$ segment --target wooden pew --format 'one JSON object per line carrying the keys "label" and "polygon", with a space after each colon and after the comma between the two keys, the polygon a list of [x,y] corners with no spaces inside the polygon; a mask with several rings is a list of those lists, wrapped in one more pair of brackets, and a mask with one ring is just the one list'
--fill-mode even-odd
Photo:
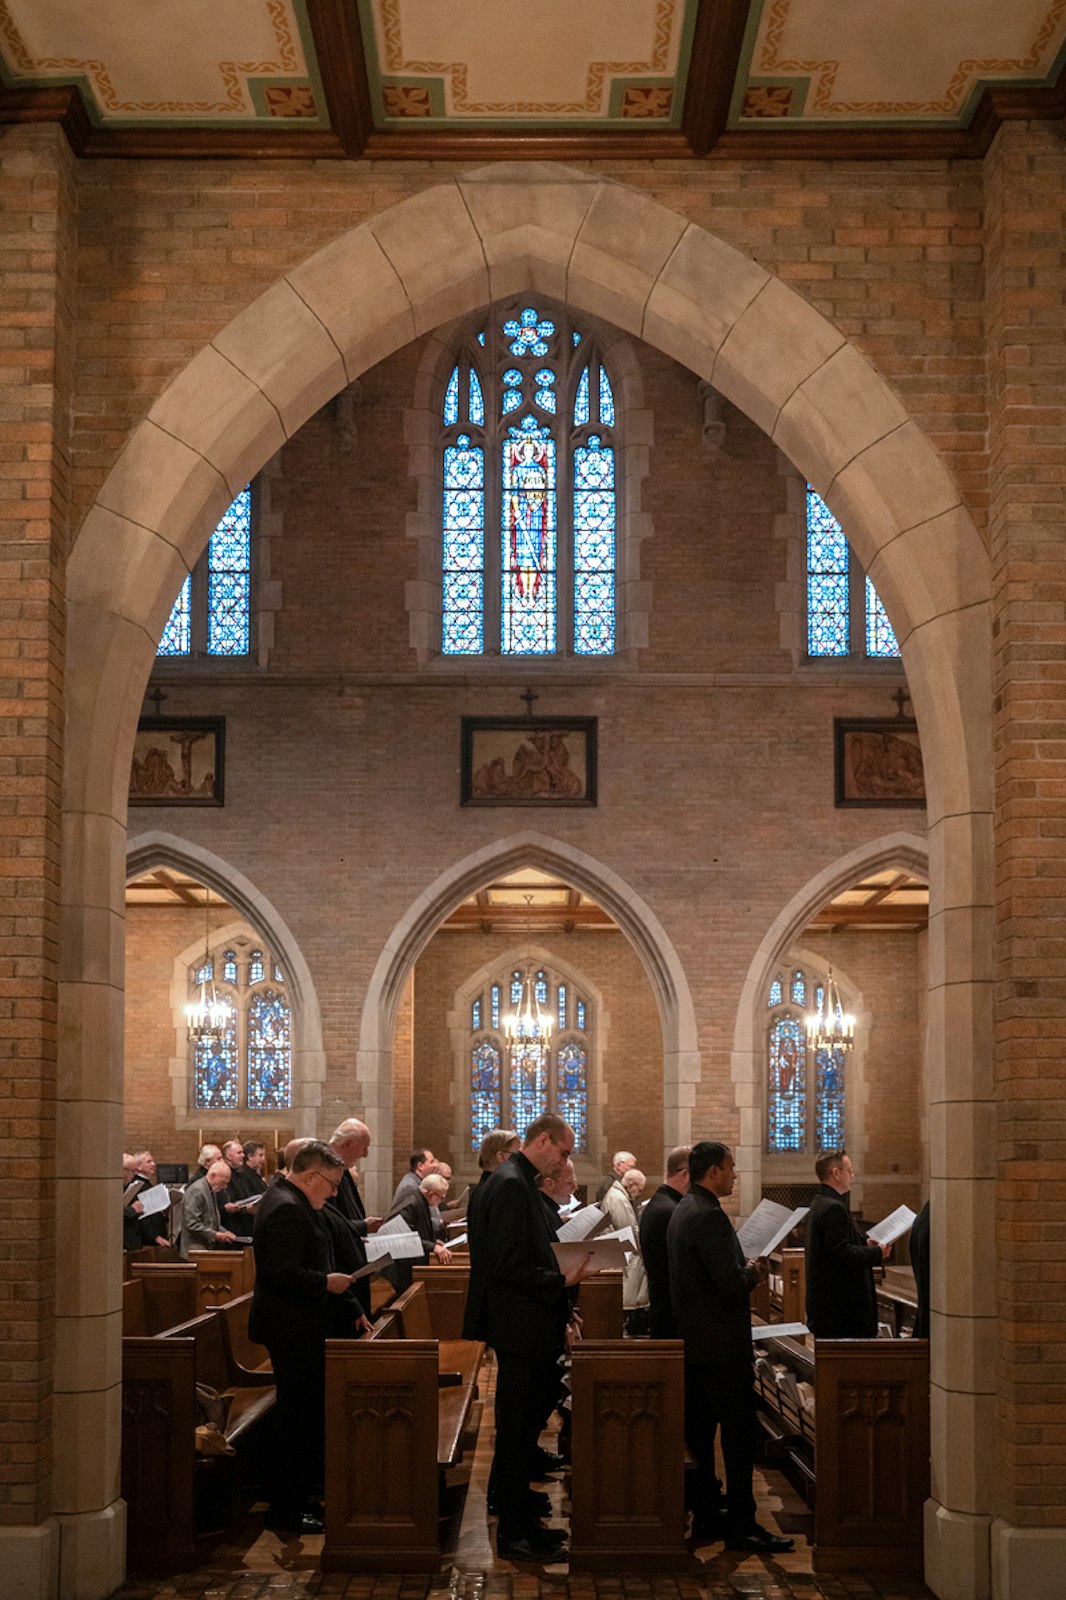
{"label": "wooden pew", "polygon": [[435,1572],[440,1567],[439,1508],[441,1488],[473,1442],[477,1423],[477,1375],[485,1347],[477,1342],[431,1338],[429,1305],[424,1284],[418,1282],[400,1296],[377,1322],[372,1339],[326,1342],[326,1456],[331,1465],[326,1484],[325,1537],[321,1560],[323,1570],[393,1572],[401,1551],[404,1571]]}
{"label": "wooden pew", "polygon": [[430,1317],[434,1337],[441,1339],[461,1339],[470,1272],[468,1261],[463,1264],[454,1263],[450,1265],[422,1264],[413,1269],[413,1282],[423,1282],[428,1299]]}
{"label": "wooden pew", "polygon": [[250,1311],[253,1296],[251,1291],[215,1308],[215,1313],[222,1323],[224,1340],[231,1373],[238,1375],[272,1372],[270,1357],[265,1347],[251,1340],[248,1333]]}
{"label": "wooden pew", "polygon": [[623,1333],[622,1273],[618,1271],[606,1271],[584,1280],[580,1286],[577,1303],[582,1319],[582,1335],[584,1340],[622,1340]]}
{"label": "wooden pew", "polygon": [[153,1336],[191,1319],[197,1313],[197,1278],[195,1266],[178,1260],[171,1262],[133,1262],[130,1269],[132,1280],[143,1282],[145,1335]]}
{"label": "wooden pew", "polygon": [[132,1279],[122,1284],[122,1332],[124,1337],[145,1336],[147,1332],[145,1321],[145,1300],[143,1279]]}
{"label": "wooden pew", "polygon": [[683,1420],[684,1410],[683,1344],[679,1341],[583,1341],[574,1346],[572,1365],[572,1503],[569,1563],[571,1572],[660,1572],[686,1570],[692,1565],[685,1543]]}
{"label": "wooden pew", "polygon": [[211,1311],[156,1337],[132,1337],[123,1339],[122,1430],[122,1493],[127,1503],[127,1554],[132,1568],[174,1570],[196,1559],[196,1468],[199,1460],[206,1469],[228,1464],[225,1457],[197,1458],[194,1432],[200,1420],[195,1397],[196,1384],[206,1384],[231,1398],[224,1434],[238,1448],[272,1409],[275,1396],[272,1374],[235,1371],[230,1364],[221,1318]]}
{"label": "wooden pew", "polygon": [[254,1285],[254,1251],[248,1247],[241,1250],[189,1250],[189,1263],[195,1265],[197,1276],[197,1310],[202,1312],[223,1304],[251,1290]]}

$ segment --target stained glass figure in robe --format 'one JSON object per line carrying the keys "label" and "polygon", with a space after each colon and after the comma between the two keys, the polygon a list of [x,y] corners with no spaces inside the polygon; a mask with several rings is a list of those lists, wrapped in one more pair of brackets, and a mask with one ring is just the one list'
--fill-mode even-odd
{"label": "stained glass figure in robe", "polygon": [[805,1148],[807,1078],[805,1034],[799,1019],[780,1016],[772,1023],[769,1036],[767,1148],[769,1152],[801,1151]]}
{"label": "stained glass figure in robe", "polygon": [[846,1052],[837,1048],[818,1049],[815,1058],[816,1128],[816,1148],[820,1150],[841,1149],[846,1144],[845,1116],[845,1072]]}
{"label": "stained glass figure in robe", "polygon": [[587,1113],[588,1091],[587,1056],[585,1049],[575,1041],[568,1041],[557,1052],[557,1111],[575,1131],[575,1151],[583,1153],[587,1150]]}
{"label": "stained glass figure in robe", "polygon": [[254,1110],[289,1110],[292,1103],[291,1063],[291,1014],[289,1006],[282,996],[270,988],[254,995],[248,1010],[248,1107]]}
{"label": "stained glass figure in robe", "polygon": [[511,1049],[510,1079],[509,1086],[512,1124],[521,1132],[532,1122],[547,1110],[547,1087],[544,1054],[535,1041],[525,1044],[518,1044]]}
{"label": "stained glass figure in robe", "polygon": [[482,1141],[491,1131],[501,1125],[502,1110],[501,1097],[501,1063],[499,1050],[487,1041],[481,1041],[474,1046],[471,1053],[471,1112],[470,1145],[472,1151],[478,1151]]}
{"label": "stained glass figure in robe", "polygon": [[238,1107],[239,1089],[236,1014],[231,1009],[230,1020],[221,1041],[196,1040],[194,1064],[194,1105],[197,1110],[228,1110]]}
{"label": "stained glass figure in robe", "polygon": [[519,429],[511,428],[503,446],[502,483],[502,563],[504,576],[501,625],[501,647],[504,654],[544,654],[554,652],[556,637],[556,542],[555,441],[528,416]]}

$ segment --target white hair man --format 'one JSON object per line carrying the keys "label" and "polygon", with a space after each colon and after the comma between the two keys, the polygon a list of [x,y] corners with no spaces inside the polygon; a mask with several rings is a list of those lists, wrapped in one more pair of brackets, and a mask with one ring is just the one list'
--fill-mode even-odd
{"label": "white hair man", "polygon": [[183,1199],[183,1220],[180,1249],[183,1257],[187,1257],[190,1249],[210,1249],[225,1248],[237,1245],[236,1235],[221,1226],[218,1197],[227,1187],[230,1177],[230,1167],[220,1159],[212,1163],[204,1177],[196,1180],[187,1187]]}
{"label": "white hair man", "polygon": [[597,1203],[602,1202],[612,1184],[621,1180],[625,1173],[638,1165],[634,1154],[627,1150],[618,1150],[613,1157],[611,1174],[602,1180],[597,1190],[595,1198]]}

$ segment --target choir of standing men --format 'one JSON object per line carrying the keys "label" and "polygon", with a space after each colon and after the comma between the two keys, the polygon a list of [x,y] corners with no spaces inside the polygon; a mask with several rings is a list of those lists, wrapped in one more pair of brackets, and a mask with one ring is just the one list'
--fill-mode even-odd
{"label": "choir of standing men", "polygon": [[[252,1204],[256,1274],[249,1334],[270,1353],[277,1391],[276,1432],[268,1523],[282,1533],[314,1533],[322,1530],[324,1351],[326,1337],[356,1337],[369,1330],[369,1277],[352,1278],[366,1262],[365,1240],[384,1220],[367,1216],[355,1178],[372,1142],[367,1125],[354,1118],[342,1122],[330,1140],[292,1139],[268,1185],[262,1142],[204,1145],[183,1201],[183,1251],[240,1243],[230,1225]],[[623,1282],[629,1332],[644,1331],[631,1314],[645,1311],[652,1338],[681,1338],[685,1353],[685,1438],[697,1465],[691,1492],[692,1533],[743,1552],[773,1554],[791,1549],[794,1542],[757,1525],[752,1483],[756,1431],[750,1293],[766,1276],[767,1262],[747,1260],[722,1202],[731,1195],[737,1174],[731,1149],[716,1141],[671,1150],[662,1183],[642,1210],[637,1206],[646,1182],[631,1151],[618,1151],[597,1197],[615,1229],[633,1228],[634,1247]],[[573,1338],[580,1338],[579,1285],[593,1270],[589,1253],[570,1272],[562,1272],[551,1249],[564,1207],[576,1191],[573,1128],[551,1113],[532,1122],[522,1141],[513,1130],[495,1129],[480,1146],[481,1177],[468,1205],[470,1276],[463,1337],[484,1341],[496,1354],[496,1439],[488,1492],[489,1513],[498,1517],[497,1550],[505,1558],[545,1562],[565,1554],[565,1534],[545,1525],[551,1501],[536,1485],[565,1463],[539,1438],[561,1397],[561,1364]],[[818,1157],[819,1191],[811,1205],[806,1242],[808,1326],[820,1338],[876,1337],[878,1324],[872,1269],[889,1255],[890,1247],[866,1243],[847,1209],[855,1170],[843,1149]],[[413,1153],[390,1206],[423,1240],[425,1260],[450,1261],[440,1214],[452,1170],[426,1148]],[[156,1164],[148,1151],[123,1158],[124,1246],[167,1242],[164,1217],[146,1215],[137,1195],[156,1184]],[[725,1468],[724,1492],[714,1466],[717,1435]]]}

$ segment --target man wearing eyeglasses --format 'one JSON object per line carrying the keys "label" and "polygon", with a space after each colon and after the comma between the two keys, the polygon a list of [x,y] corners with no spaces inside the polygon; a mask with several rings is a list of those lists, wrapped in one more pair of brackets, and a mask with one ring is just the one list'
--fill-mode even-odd
{"label": "man wearing eyeglasses", "polygon": [[271,1481],[270,1527],[285,1534],[321,1533],[323,1521],[310,1504],[311,1490],[323,1478],[324,1446],[325,1342],[330,1333],[330,1297],[351,1293],[350,1275],[331,1270],[330,1236],[316,1215],[340,1186],[345,1170],[343,1161],[325,1142],[305,1139],[296,1149],[286,1174],[268,1189],[257,1210],[253,1236],[256,1276],[249,1326],[250,1338],[265,1345],[271,1357],[277,1393],[275,1413],[276,1449]]}
{"label": "man wearing eyeglasses", "polygon": [[867,1243],[850,1214],[849,1197],[856,1175],[851,1161],[844,1149],[821,1154],[814,1167],[821,1187],[812,1202],[807,1222],[806,1249],[807,1322],[811,1332],[820,1338],[875,1338],[877,1334],[877,1307],[873,1268],[887,1259],[892,1246]]}

